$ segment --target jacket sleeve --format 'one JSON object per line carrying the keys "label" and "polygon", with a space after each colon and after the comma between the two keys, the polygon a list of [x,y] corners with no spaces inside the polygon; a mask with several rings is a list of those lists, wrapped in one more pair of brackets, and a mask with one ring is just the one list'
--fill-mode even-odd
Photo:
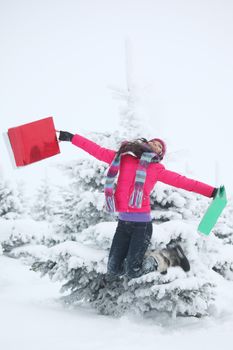
{"label": "jacket sleeve", "polygon": [[211,197],[215,188],[202,182],[197,181],[193,179],[188,178],[175,172],[168,170],[166,170],[164,166],[160,164],[161,165],[161,169],[158,173],[158,181],[162,182],[169,185],[189,191],[197,193],[203,195],[207,197]]}
{"label": "jacket sleeve", "polygon": [[94,142],[84,137],[77,134],[75,134],[72,139],[72,144],[82,149],[99,160],[111,164],[117,152],[100,146]]}

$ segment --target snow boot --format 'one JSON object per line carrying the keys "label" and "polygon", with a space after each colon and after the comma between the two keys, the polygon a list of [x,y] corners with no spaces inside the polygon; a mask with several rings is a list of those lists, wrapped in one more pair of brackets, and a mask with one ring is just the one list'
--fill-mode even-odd
{"label": "snow boot", "polygon": [[188,272],[190,269],[190,265],[189,261],[184,253],[184,252],[180,245],[178,244],[171,244],[167,246],[167,249],[164,249],[164,254],[166,255],[170,262],[170,266],[179,266],[186,272]]}
{"label": "snow boot", "polygon": [[169,266],[180,266],[187,273],[190,269],[190,265],[188,260],[184,253],[184,252],[180,245],[170,244],[168,247],[159,251],[158,250],[147,252],[143,263],[143,268],[149,272],[154,271],[156,270],[162,274],[166,274]]}
{"label": "snow boot", "polygon": [[168,267],[170,266],[170,262],[166,255],[162,253],[164,252],[162,251],[151,251],[146,253],[145,258],[143,264],[143,269],[148,272],[157,271],[161,273],[162,274],[166,274],[167,272]]}

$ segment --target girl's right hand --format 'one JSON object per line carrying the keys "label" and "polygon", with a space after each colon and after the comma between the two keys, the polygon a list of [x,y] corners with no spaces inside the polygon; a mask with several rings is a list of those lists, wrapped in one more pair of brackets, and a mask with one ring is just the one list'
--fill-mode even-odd
{"label": "girl's right hand", "polygon": [[60,131],[56,130],[56,132],[59,132],[58,140],[61,141],[67,141],[71,142],[74,135],[74,134],[71,133],[66,131]]}

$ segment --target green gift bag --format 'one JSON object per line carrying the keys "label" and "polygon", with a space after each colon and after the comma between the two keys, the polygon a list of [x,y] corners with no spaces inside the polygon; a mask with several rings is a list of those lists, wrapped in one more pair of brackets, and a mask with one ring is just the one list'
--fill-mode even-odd
{"label": "green gift bag", "polygon": [[212,201],[202,219],[198,227],[198,231],[206,236],[208,236],[216,223],[227,203],[226,193],[225,188],[226,187],[222,186],[218,189],[216,196]]}

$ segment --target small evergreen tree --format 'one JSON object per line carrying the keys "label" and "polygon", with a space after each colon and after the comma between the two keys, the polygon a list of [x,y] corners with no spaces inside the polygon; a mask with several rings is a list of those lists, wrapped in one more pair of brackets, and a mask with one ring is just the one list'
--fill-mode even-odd
{"label": "small evergreen tree", "polygon": [[[71,186],[66,195],[63,210],[64,214],[62,218],[64,230],[76,232],[75,242],[67,241],[51,248],[46,251],[47,258],[36,259],[31,268],[35,271],[40,271],[43,275],[48,274],[52,280],[59,280],[63,284],[62,291],[66,291],[67,295],[63,300],[69,304],[78,304],[82,302],[87,302],[103,314],[121,315],[127,311],[142,313],[161,311],[174,315],[195,316],[201,316],[209,314],[210,307],[214,302],[215,288],[220,279],[224,277],[231,278],[231,272],[233,260],[233,247],[226,247],[221,240],[213,235],[207,242],[197,234],[196,230],[198,221],[208,204],[208,200],[195,194],[158,184],[152,195],[152,213],[155,219],[154,232],[149,249],[162,249],[172,242],[181,244],[191,263],[191,271],[187,274],[178,267],[170,268],[167,275],[163,276],[157,272],[153,272],[136,279],[128,280],[124,277],[111,281],[105,279],[108,254],[116,226],[116,220],[106,216],[102,210],[103,200],[103,174],[107,166],[93,159],[78,161],[74,164],[66,166],[65,170],[72,178]],[[120,128],[110,137],[97,134],[90,138],[103,146],[115,149],[123,139],[130,139],[145,136],[134,119],[132,104],[122,112],[127,122],[121,134]]]}
{"label": "small evergreen tree", "polygon": [[171,242],[176,242],[181,244],[190,261],[191,267],[190,272],[186,273],[178,267],[170,267],[166,275],[162,275],[157,272],[152,272],[139,278],[129,280],[125,277],[118,278],[113,281],[104,280],[109,250],[116,223],[101,223],[90,227],[82,232],[78,242],[65,242],[47,250],[47,259],[40,258],[32,266],[33,271],[40,271],[42,275],[48,274],[53,281],[59,281],[63,283],[62,291],[67,294],[63,299],[66,304],[74,305],[85,302],[98,310],[101,314],[121,315],[127,312],[143,313],[154,312],[165,312],[173,315],[194,316],[202,316],[210,314],[215,298],[215,289],[221,282],[221,278],[233,279],[233,247],[227,247],[214,235],[207,240],[197,234],[195,225],[179,220],[173,220],[155,225],[150,249],[161,249]]}
{"label": "small evergreen tree", "polygon": [[0,178],[0,217],[6,219],[14,219],[18,217],[22,214],[23,210],[23,209],[19,195],[19,192],[18,192],[16,187],[8,181],[7,181],[2,178]]}
{"label": "small evergreen tree", "polygon": [[31,210],[32,216],[35,220],[41,221],[45,220],[46,221],[52,221],[53,211],[54,211],[54,207],[52,199],[52,190],[51,185],[47,177],[45,177],[41,180],[41,184],[38,189],[36,194],[34,203]]}

